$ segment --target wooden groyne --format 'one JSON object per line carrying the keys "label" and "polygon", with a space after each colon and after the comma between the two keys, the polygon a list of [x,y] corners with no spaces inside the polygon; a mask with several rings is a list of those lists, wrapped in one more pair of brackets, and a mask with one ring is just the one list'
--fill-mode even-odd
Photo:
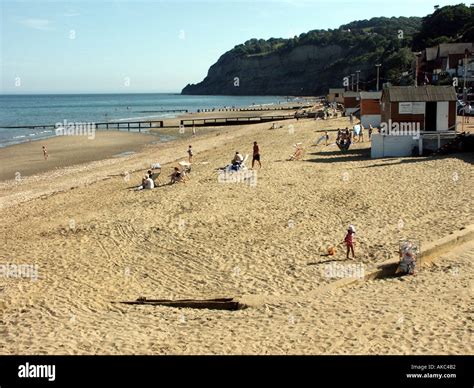
{"label": "wooden groyne", "polygon": [[[97,130],[101,129],[110,130],[108,129],[117,130],[127,130],[138,129],[138,133],[142,131],[140,130],[154,127],[158,127],[162,128],[164,125],[164,120],[151,120],[149,121],[131,121],[109,122],[100,122],[96,123],[92,122],[71,122],[66,124],[64,131],[68,131],[67,125],[69,125],[73,128],[77,127],[81,127],[92,128]],[[55,130],[61,128],[63,128],[54,124],[41,124],[37,125],[9,126],[4,126],[0,125],[0,128],[7,129],[48,129]]]}
{"label": "wooden groyne", "polygon": [[234,107],[230,108],[212,108],[198,109],[196,113],[217,112],[253,112],[270,111],[297,110],[310,108],[314,106],[314,104],[310,105],[306,104],[305,105],[287,106],[288,105],[282,106],[268,106],[248,107],[238,108]]}
{"label": "wooden groyne", "polygon": [[204,118],[184,119],[180,120],[180,126],[214,126],[233,125],[252,124],[266,122],[276,121],[281,120],[294,119],[295,115],[279,115],[265,116],[243,117],[212,118]]}
{"label": "wooden groyne", "polygon": [[155,127],[160,127],[161,129],[164,125],[164,120],[152,120],[150,121],[139,121],[117,122],[94,123],[96,129],[107,129],[105,130],[114,129],[119,130],[123,129],[127,129],[129,131],[132,129],[138,129],[139,133],[143,129]]}
{"label": "wooden groyne", "polygon": [[137,113],[188,113],[188,109],[177,109],[173,110],[153,110],[137,111]]}

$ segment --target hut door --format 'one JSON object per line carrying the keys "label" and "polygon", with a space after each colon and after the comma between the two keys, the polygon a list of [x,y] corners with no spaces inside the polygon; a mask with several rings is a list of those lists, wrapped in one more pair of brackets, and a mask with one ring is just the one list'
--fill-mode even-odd
{"label": "hut door", "polygon": [[435,131],[437,128],[437,102],[427,102],[426,104],[425,121],[425,131]]}
{"label": "hut door", "polygon": [[437,105],[437,121],[436,130],[438,131],[442,131],[447,130],[449,126],[448,122],[449,110],[449,104],[446,100],[442,102],[438,102]]}

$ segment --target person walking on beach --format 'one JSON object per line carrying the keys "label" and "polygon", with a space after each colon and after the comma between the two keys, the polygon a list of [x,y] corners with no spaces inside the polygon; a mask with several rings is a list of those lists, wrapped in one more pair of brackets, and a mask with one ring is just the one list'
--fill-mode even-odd
{"label": "person walking on beach", "polygon": [[328,146],[329,139],[329,135],[327,131],[325,131],[325,145]]}
{"label": "person walking on beach", "polygon": [[260,156],[260,152],[259,147],[256,141],[254,141],[253,148],[252,168],[253,170],[254,166],[256,160],[257,161],[259,165],[259,168],[261,168]]}
{"label": "person walking on beach", "polygon": [[353,125],[353,120],[354,122],[353,118],[353,114],[351,112],[349,119],[350,117],[350,124]]}
{"label": "person walking on beach", "polygon": [[192,147],[193,146],[189,145],[187,153],[188,153],[188,159],[189,163],[192,163],[193,156],[193,152]]}
{"label": "person walking on beach", "polygon": [[346,244],[347,250],[346,254],[346,258],[349,259],[349,253],[352,252],[352,258],[355,259],[354,246],[354,240],[355,228],[351,225],[350,225],[347,231],[347,233],[344,239],[344,243]]}
{"label": "person walking on beach", "polygon": [[48,153],[47,149],[45,145],[42,146],[42,147],[44,159],[47,160],[48,158]]}

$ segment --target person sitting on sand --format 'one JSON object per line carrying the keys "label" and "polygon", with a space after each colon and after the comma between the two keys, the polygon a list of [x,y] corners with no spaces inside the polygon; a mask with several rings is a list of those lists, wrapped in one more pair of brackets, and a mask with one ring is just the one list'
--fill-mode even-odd
{"label": "person sitting on sand", "polygon": [[399,266],[396,273],[415,275],[416,261],[416,249],[411,242],[404,242],[400,248],[399,253],[400,259]]}
{"label": "person sitting on sand", "polygon": [[145,175],[142,179],[142,184],[135,189],[136,191],[147,189],[153,189],[155,186],[154,182],[151,178],[150,175]]}
{"label": "person sitting on sand", "polygon": [[298,160],[299,160],[302,158],[303,154],[303,148],[302,148],[300,143],[296,144],[293,146],[296,147],[295,153],[289,156],[289,161]]}
{"label": "person sitting on sand", "polygon": [[145,180],[144,189],[153,189],[155,187],[153,179],[152,180],[151,176],[147,176]]}
{"label": "person sitting on sand", "polygon": [[185,173],[178,168],[179,167],[174,167],[174,171],[173,172],[169,177],[171,178],[170,183],[171,184],[173,184],[179,182],[185,183]]}
{"label": "person sitting on sand", "polygon": [[159,175],[159,173],[157,174],[158,173],[153,173],[153,171],[152,170],[148,170],[147,173],[148,177],[153,181],[154,185],[154,187],[157,187],[157,183],[156,181]]}
{"label": "person sitting on sand", "polygon": [[344,239],[344,243],[346,244],[347,250],[346,254],[346,258],[349,259],[349,253],[352,252],[352,257],[355,258],[354,247],[354,242],[355,228],[351,225],[350,225],[347,231],[347,233]]}
{"label": "person sitting on sand", "polygon": [[233,169],[236,170],[240,169],[242,163],[244,159],[244,157],[238,152],[240,151],[236,151],[235,155],[231,162]]}

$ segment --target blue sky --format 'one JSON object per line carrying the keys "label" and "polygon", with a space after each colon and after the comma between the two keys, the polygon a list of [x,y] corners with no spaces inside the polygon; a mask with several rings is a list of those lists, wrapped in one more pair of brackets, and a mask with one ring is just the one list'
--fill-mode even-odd
{"label": "blue sky", "polygon": [[289,37],[314,29],[336,28],[351,21],[380,16],[424,16],[432,12],[434,5],[458,4],[462,1],[436,0],[366,0],[349,2],[341,0],[204,1],[186,0],[164,1],[159,0],[125,1],[22,1],[0,0],[1,35],[0,40],[0,93],[20,93],[179,92],[186,84],[199,82],[206,76],[208,68],[226,51],[251,38]]}

